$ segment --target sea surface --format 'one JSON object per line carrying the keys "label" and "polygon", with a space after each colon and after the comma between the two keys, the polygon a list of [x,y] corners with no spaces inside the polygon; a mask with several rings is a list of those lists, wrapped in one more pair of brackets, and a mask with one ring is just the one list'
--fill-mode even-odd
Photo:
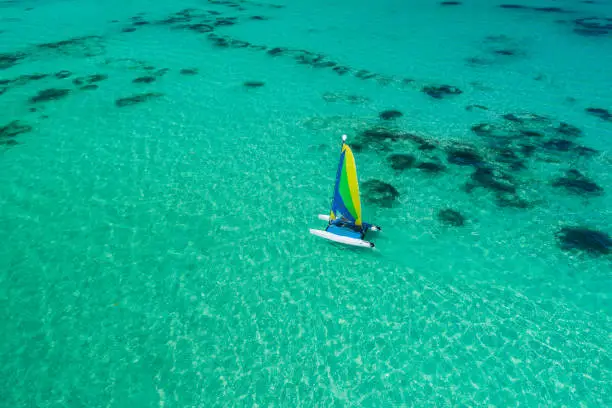
{"label": "sea surface", "polygon": [[[302,0],[284,1],[0,0],[0,407],[610,407],[612,401],[612,1],[543,0],[504,4],[496,1]],[[356,157],[364,220],[384,228],[366,237],[377,245],[373,250],[339,246],[309,234],[309,228],[325,228],[316,215],[328,213],[343,133]]]}

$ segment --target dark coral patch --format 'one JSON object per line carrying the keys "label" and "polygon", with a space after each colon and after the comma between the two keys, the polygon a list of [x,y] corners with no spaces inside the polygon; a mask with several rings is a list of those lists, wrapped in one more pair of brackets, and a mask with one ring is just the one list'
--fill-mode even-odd
{"label": "dark coral patch", "polygon": [[250,43],[249,48],[259,51],[264,51],[268,49],[268,47],[264,45],[257,45],[251,44]]}
{"label": "dark coral patch", "polygon": [[211,32],[214,30],[213,26],[207,25],[209,24],[205,24],[199,23],[201,24],[194,24],[176,27],[178,28],[182,28],[190,30],[199,33],[206,33]]}
{"label": "dark coral patch", "polygon": [[234,25],[235,23],[235,22],[227,18],[223,18],[216,20],[214,23],[215,26],[227,26]]}
{"label": "dark coral patch", "polygon": [[572,137],[578,137],[582,136],[582,130],[575,126],[564,122],[561,122],[557,128],[556,127],[557,132],[562,134],[563,136]]}
{"label": "dark coral patch", "polygon": [[599,118],[605,121],[612,122],[612,113],[609,111],[605,109],[601,108],[586,108],[585,111],[590,114]]}
{"label": "dark coral patch", "polygon": [[532,208],[533,204],[521,198],[515,193],[497,193],[495,200],[496,205],[503,208],[514,208],[523,209]]}
{"label": "dark coral patch", "polygon": [[248,88],[257,88],[262,87],[266,84],[264,82],[260,81],[247,81],[243,83],[244,86]]}
{"label": "dark coral patch", "polygon": [[442,172],[447,168],[445,166],[439,163],[435,162],[421,162],[416,165],[416,168],[427,173],[434,174]]}
{"label": "dark coral patch", "polygon": [[148,93],[140,94],[128,97],[117,99],[115,103],[117,107],[122,107],[129,106],[141,103],[164,96],[164,94],[155,92]]}
{"label": "dark coral patch", "polygon": [[509,9],[527,9],[540,12],[551,13],[564,13],[568,12],[568,11],[558,7],[530,7],[521,5],[511,4],[503,4],[499,6],[500,8]]}
{"label": "dark coral patch", "polygon": [[348,73],[352,70],[348,67],[344,66],[336,66],[331,69],[334,71],[339,75],[341,76],[346,74],[347,73]]}
{"label": "dark coral patch", "polygon": [[156,81],[156,78],[153,76],[142,76],[144,77],[139,77],[134,79],[132,82],[135,83],[147,83],[145,84],[151,83]]}
{"label": "dark coral patch", "polygon": [[508,162],[512,162],[519,159],[518,155],[511,149],[509,148],[503,148],[498,151],[498,155],[496,156],[496,160],[502,162],[506,163]]}
{"label": "dark coral patch", "polygon": [[407,169],[412,168],[416,160],[414,156],[407,154],[391,154],[387,159],[390,164],[391,168],[398,171]]}
{"label": "dark coral patch", "polygon": [[288,50],[280,47],[276,47],[267,51],[267,54],[273,56],[277,56],[281,55]]}
{"label": "dark coral patch", "polygon": [[213,34],[209,34],[209,39],[211,39],[216,47],[225,48],[245,48],[251,46],[248,42],[227,37],[223,37],[217,36]]}
{"label": "dark coral patch", "polygon": [[436,149],[436,146],[428,142],[427,142],[420,145],[419,144],[418,150],[427,151]]}
{"label": "dark coral patch", "polygon": [[193,18],[187,15],[180,15],[177,13],[176,15],[172,15],[162,20],[157,21],[156,24],[161,25],[170,25],[178,23],[187,23],[191,21],[192,19]]}
{"label": "dark coral patch", "polygon": [[500,148],[495,158],[497,162],[508,164],[511,171],[517,171],[527,168],[524,162],[512,149],[508,148]]}
{"label": "dark coral patch", "polygon": [[369,128],[360,132],[359,137],[359,142],[364,146],[377,148],[381,150],[389,150],[390,148],[389,144],[399,142],[412,142],[418,145],[420,150],[432,150],[436,148],[422,137],[408,133],[401,132],[395,129],[379,126],[380,127]]}
{"label": "dark coral patch", "polygon": [[70,89],[60,89],[52,88],[50,89],[42,90],[35,96],[29,99],[30,103],[35,103],[46,102],[61,99],[65,97],[70,93]]}
{"label": "dark coral patch", "polygon": [[180,74],[190,76],[197,75],[199,71],[198,70],[197,68],[185,68],[180,70]]}
{"label": "dark coral patch", "polygon": [[365,80],[371,79],[377,76],[377,74],[366,70],[360,70],[355,73],[355,77]]}
{"label": "dark coral patch", "polygon": [[400,140],[407,140],[417,145],[418,150],[425,151],[435,150],[436,146],[420,136],[408,133],[403,133],[398,136]]}
{"label": "dark coral patch", "polygon": [[476,187],[481,187],[499,193],[515,193],[517,188],[513,185],[511,177],[502,173],[489,168],[484,168],[480,167],[471,176],[471,182],[466,184],[466,191],[471,192]]}
{"label": "dark coral patch", "polygon": [[564,152],[572,149],[575,147],[574,143],[568,140],[562,139],[551,139],[542,144],[542,147],[549,150],[562,151]]}
{"label": "dark coral patch", "polygon": [[522,129],[518,132],[523,136],[530,137],[543,137],[544,135],[543,133],[538,131],[527,129]]}
{"label": "dark coral patch", "polygon": [[214,35],[209,35],[209,40],[213,41],[213,46],[220,48],[229,48],[230,46],[230,41],[226,38]]}
{"label": "dark coral patch", "polygon": [[322,95],[322,97],[325,101],[330,102],[343,101],[352,104],[360,104],[369,102],[370,100],[369,98],[357,95],[342,93],[337,93],[327,92]]}
{"label": "dark coral patch", "polygon": [[321,61],[319,62],[314,63],[311,65],[315,68],[329,68],[334,66],[338,64],[337,63],[332,61]]}
{"label": "dark coral patch", "polygon": [[557,178],[551,183],[553,187],[563,188],[568,192],[579,195],[593,195],[595,196],[603,194],[603,189],[592,180],[585,176],[580,171],[573,169],[571,169],[566,172],[565,176]]}
{"label": "dark coral patch", "polygon": [[607,233],[584,227],[564,227],[555,234],[561,249],[566,250],[578,250],[586,252],[593,255],[604,255],[609,254],[612,248],[612,239]]}
{"label": "dark coral patch", "polygon": [[580,156],[592,156],[599,153],[597,150],[584,146],[576,145],[573,151]]}
{"label": "dark coral patch", "polygon": [[468,66],[481,66],[490,65],[494,62],[493,61],[489,59],[478,57],[469,57],[465,59]]}
{"label": "dark coral patch", "polygon": [[169,68],[162,68],[152,73],[153,75],[159,77],[164,76],[168,71],[169,73]]}
{"label": "dark coral patch", "polygon": [[531,157],[534,152],[535,152],[536,148],[536,146],[529,144],[521,144],[519,145],[521,154],[522,154],[526,157]]}
{"label": "dark coral patch", "polygon": [[439,211],[437,215],[439,221],[445,224],[452,226],[459,227],[465,225],[466,218],[459,212],[450,208],[446,208]]}
{"label": "dark coral patch", "polygon": [[568,11],[558,7],[533,7],[532,10],[541,12],[552,13],[564,13],[568,12]]}
{"label": "dark coral patch", "polygon": [[592,156],[599,153],[597,150],[584,146],[579,145],[573,142],[566,139],[554,138],[549,140],[542,144],[543,148],[550,151],[563,152],[571,152],[576,154],[579,156]]}
{"label": "dark coral patch", "polygon": [[606,35],[610,33],[610,31],[601,29],[592,29],[578,28],[574,28],[573,32],[579,35],[587,37],[597,37]]}
{"label": "dark coral patch", "polygon": [[531,113],[527,113],[517,114],[509,113],[511,114],[503,114],[503,118],[509,121],[521,124],[531,123],[534,124],[543,124],[550,123],[550,119],[544,116]]}
{"label": "dark coral patch", "polygon": [[400,111],[396,110],[385,110],[379,114],[379,117],[384,120],[390,120],[398,118],[403,116],[403,115]]}
{"label": "dark coral patch", "polygon": [[478,123],[480,124],[473,125],[471,128],[472,131],[479,136],[490,136],[495,128],[491,125],[486,123]]}
{"label": "dark coral patch", "polygon": [[91,84],[103,81],[107,79],[108,79],[108,75],[104,74],[94,74],[89,76],[79,77],[74,79],[73,82],[76,85]]}
{"label": "dark coral patch", "polygon": [[357,142],[353,142],[352,145],[352,150],[355,152],[360,152],[364,150],[364,147],[362,143]]}
{"label": "dark coral patch", "polygon": [[471,150],[461,149],[452,149],[447,152],[447,161],[452,164],[458,165],[479,166],[484,165],[485,163],[484,159],[477,153]]}
{"label": "dark coral patch", "polygon": [[17,64],[21,60],[25,58],[27,54],[16,52],[12,53],[0,53],[0,70],[3,70],[11,67]]}
{"label": "dark coral patch", "polygon": [[199,11],[195,8],[185,8],[175,13],[176,15],[180,15],[191,16],[193,13]]}
{"label": "dark coral patch", "polygon": [[498,50],[494,50],[493,52],[498,55],[507,56],[512,56],[517,54],[517,52],[513,50],[505,49],[502,49]]}
{"label": "dark coral patch", "polygon": [[32,81],[37,81],[48,77],[48,74],[25,74],[10,80],[8,79],[4,80],[0,80],[0,85],[6,85],[7,87],[3,89],[8,89],[9,86],[21,86],[27,84]]}
{"label": "dark coral patch", "polygon": [[321,54],[313,53],[306,51],[301,51],[294,57],[297,63],[307,65],[315,65],[322,62],[325,56]]}
{"label": "dark coral patch", "polygon": [[574,20],[575,27],[574,32],[581,35],[586,36],[601,36],[606,35],[612,33],[612,18],[588,17]]}
{"label": "dark coral patch", "polygon": [[108,80],[108,75],[104,74],[96,74],[86,77],[86,81],[89,83],[94,83],[106,80],[107,78]]}
{"label": "dark coral patch", "polygon": [[474,109],[487,110],[489,109],[485,106],[476,104],[474,105],[469,105],[464,108],[468,111],[473,111]]}
{"label": "dark coral patch", "polygon": [[70,77],[72,74],[71,72],[66,70],[62,70],[54,74],[55,77],[59,79],[62,79]]}
{"label": "dark coral patch", "polygon": [[35,81],[43,79],[48,77],[50,75],[46,74],[25,74],[27,75],[22,75],[17,78],[12,82],[18,85],[20,85],[25,84],[31,81]]}
{"label": "dark coral patch", "polygon": [[477,135],[487,139],[486,142],[490,147],[495,149],[508,147],[514,144],[515,141],[519,140],[528,134],[522,134],[513,129],[506,126],[500,126],[487,123],[479,123],[471,127],[471,130]]}
{"label": "dark coral patch", "polygon": [[364,199],[369,202],[382,207],[388,208],[392,206],[394,201],[398,198],[400,194],[392,185],[379,180],[368,180],[361,185],[364,191]]}
{"label": "dark coral patch", "polygon": [[441,99],[447,96],[460,94],[463,92],[458,88],[453,86],[447,85],[442,85],[438,86],[426,86],[422,88],[422,92],[423,92],[432,97],[437,99]]}
{"label": "dark coral patch", "polygon": [[373,128],[364,130],[361,134],[365,140],[373,142],[382,142],[387,140],[392,141],[396,141],[400,139],[400,134],[391,130],[382,127]]}
{"label": "dark coral patch", "polygon": [[6,146],[11,147],[15,146],[19,144],[20,143],[13,139],[3,140],[0,139],[0,145],[2,145]]}
{"label": "dark coral patch", "polygon": [[6,125],[0,127],[0,140],[5,139],[12,138],[20,134],[25,133],[32,131],[32,127],[28,125],[22,123],[18,120],[14,120]]}
{"label": "dark coral patch", "polygon": [[94,35],[78,37],[50,43],[45,43],[37,45],[38,48],[56,51],[66,55],[73,55],[89,57],[101,55],[105,53],[105,48],[102,44],[102,37]]}
{"label": "dark coral patch", "polygon": [[456,1],[444,1],[440,2],[440,5],[445,6],[453,6],[460,5],[463,3]]}
{"label": "dark coral patch", "polygon": [[388,76],[380,75],[377,78],[377,83],[382,86],[386,86],[390,84],[394,81],[394,78]]}

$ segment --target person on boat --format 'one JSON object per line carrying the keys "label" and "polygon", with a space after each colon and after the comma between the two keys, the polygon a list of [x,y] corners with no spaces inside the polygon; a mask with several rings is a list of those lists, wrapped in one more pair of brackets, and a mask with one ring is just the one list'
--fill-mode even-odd
{"label": "person on boat", "polygon": [[340,216],[340,217],[330,222],[331,224],[339,227],[348,228],[356,232],[362,233],[363,229],[361,226],[358,226],[351,222],[343,215]]}

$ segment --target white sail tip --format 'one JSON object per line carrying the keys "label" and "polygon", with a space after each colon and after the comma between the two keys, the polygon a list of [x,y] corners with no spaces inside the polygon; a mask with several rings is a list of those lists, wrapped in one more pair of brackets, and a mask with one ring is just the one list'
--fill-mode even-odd
{"label": "white sail tip", "polygon": [[342,140],[344,143],[347,139],[347,136],[348,135],[344,134],[342,136]]}

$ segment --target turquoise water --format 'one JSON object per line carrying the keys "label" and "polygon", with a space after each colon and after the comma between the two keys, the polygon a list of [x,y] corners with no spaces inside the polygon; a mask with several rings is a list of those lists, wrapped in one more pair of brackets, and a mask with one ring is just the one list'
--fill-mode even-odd
{"label": "turquoise water", "polygon": [[[606,234],[612,234],[611,165],[612,113],[612,26],[611,2],[541,1],[524,7],[561,7],[561,11],[502,7],[485,0],[445,6],[429,1],[335,1],[249,2],[39,1],[0,1],[0,129],[0,226],[0,407],[373,406],[601,407],[612,405],[611,304],[612,264]],[[355,150],[365,220],[383,226],[384,232],[367,237],[376,243],[375,252],[340,247],[310,235],[307,229],[325,227],[316,214],[327,213],[343,132]],[[583,248],[567,249],[558,232],[577,225],[601,233],[599,242],[582,238]],[[381,180],[397,190],[396,200],[372,201],[368,180]],[[459,88],[463,93],[434,98],[421,90],[444,84]],[[411,154],[416,164],[401,171],[390,167],[391,154]],[[438,213],[450,207],[466,218],[463,226],[443,222]],[[488,164],[453,159],[453,151],[467,148]],[[44,101],[29,101],[46,89],[67,89]],[[396,136],[375,140],[367,130],[382,127]],[[434,175],[417,167],[425,161],[445,166]],[[118,107],[116,100],[146,94],[139,103]],[[403,116],[386,122],[378,115],[391,108]],[[579,128],[582,134],[559,132],[560,121]],[[343,75],[322,64],[328,60],[351,70]],[[472,131],[481,122],[495,127],[492,133]],[[586,29],[574,20],[598,16]],[[572,189],[559,186],[559,177],[574,181]],[[423,138],[422,142],[397,136],[407,132]],[[325,55],[321,61],[297,49]],[[260,87],[245,87],[247,81],[264,82]],[[504,151],[515,165],[499,159]],[[48,74],[37,79],[21,75]]]}

